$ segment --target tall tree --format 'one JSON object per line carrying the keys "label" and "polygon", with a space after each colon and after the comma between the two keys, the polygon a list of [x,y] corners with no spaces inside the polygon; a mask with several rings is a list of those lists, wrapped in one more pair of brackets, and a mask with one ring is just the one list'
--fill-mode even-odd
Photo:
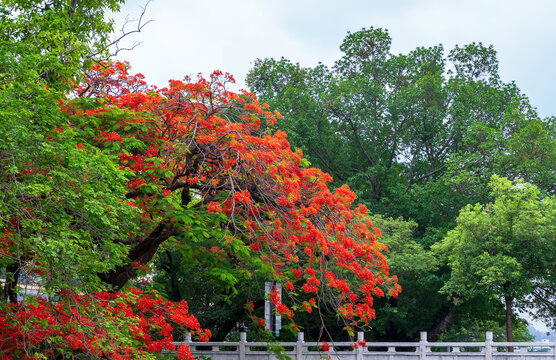
{"label": "tall tree", "polygon": [[[407,54],[394,55],[390,53],[391,38],[386,30],[372,28],[348,34],[340,48],[344,54],[331,68],[322,65],[306,69],[285,59],[258,59],[247,78],[247,83],[253,92],[285,114],[287,119],[278,125],[287,132],[293,144],[301,148],[311,162],[331,173],[339,183],[347,182],[373,211],[389,215],[410,217],[418,222],[421,233],[428,227],[452,227],[458,208],[467,203],[469,196],[473,199],[485,199],[486,191],[451,182],[453,174],[472,173],[481,175],[483,189],[493,173],[532,180],[544,191],[554,192],[555,177],[549,166],[554,163],[554,125],[550,119],[541,121],[515,84],[502,82],[499,77],[496,54],[493,48],[478,44],[456,47],[445,57],[443,47],[418,48]],[[527,148],[532,155],[524,162],[522,150]]]}

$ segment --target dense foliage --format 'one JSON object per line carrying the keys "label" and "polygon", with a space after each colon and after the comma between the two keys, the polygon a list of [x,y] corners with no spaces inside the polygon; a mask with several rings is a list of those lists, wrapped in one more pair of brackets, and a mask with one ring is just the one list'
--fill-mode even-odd
{"label": "dense foliage", "polygon": [[[452,269],[451,276],[440,291],[455,297],[460,301],[471,298],[486,292],[504,299],[506,310],[506,330],[508,341],[512,341],[512,318],[515,307],[515,301],[522,302],[544,286],[555,270],[554,257],[556,250],[556,203],[554,197],[548,197],[541,200],[536,186],[520,181],[514,184],[507,179],[494,176],[489,184],[494,201],[485,205],[476,204],[463,207],[457,219],[457,226],[451,230],[443,241],[434,245],[433,249],[443,255]],[[535,307],[542,308],[544,304],[540,303]]]}

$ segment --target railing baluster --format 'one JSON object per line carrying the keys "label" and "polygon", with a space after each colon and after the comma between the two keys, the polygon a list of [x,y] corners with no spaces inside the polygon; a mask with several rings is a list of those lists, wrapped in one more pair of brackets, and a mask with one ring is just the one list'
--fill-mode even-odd
{"label": "railing baluster", "polygon": [[238,345],[239,359],[240,360],[245,360],[246,356],[246,347],[247,335],[245,332],[241,332],[240,335],[240,340]]}
{"label": "railing baluster", "polygon": [[299,332],[298,335],[296,347],[296,360],[303,360],[303,356],[304,338],[304,334],[303,332]]}
{"label": "railing baluster", "polygon": [[361,344],[364,343],[364,334],[363,332],[359,332],[358,331],[357,336],[356,360],[363,360],[363,350],[364,350]]}
{"label": "railing baluster", "polygon": [[485,360],[493,360],[493,355],[492,357],[493,350],[492,352],[493,337],[493,333],[491,332],[486,332],[485,351]]}
{"label": "railing baluster", "polygon": [[420,360],[426,360],[427,346],[427,332],[420,332],[420,336],[419,351],[420,349],[419,356]]}

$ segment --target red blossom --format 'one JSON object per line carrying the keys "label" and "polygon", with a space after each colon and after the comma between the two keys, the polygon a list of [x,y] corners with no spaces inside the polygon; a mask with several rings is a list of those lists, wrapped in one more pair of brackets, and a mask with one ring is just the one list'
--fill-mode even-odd
{"label": "red blossom", "polygon": [[[55,340],[59,347],[82,357],[97,357],[101,353],[111,358],[127,358],[131,350],[120,339],[117,333],[108,331],[109,325],[118,326],[125,322],[138,345],[133,351],[136,358],[150,352],[160,352],[174,349],[171,322],[182,328],[195,332],[202,339],[208,339],[210,332],[201,329],[197,320],[189,314],[187,304],[183,301],[177,304],[164,300],[156,293],[146,293],[132,288],[131,296],[121,293],[96,293],[89,295],[80,295],[68,292],[60,294],[56,303],[52,304],[41,298],[37,298],[33,303],[10,303],[0,311],[0,351],[5,359],[28,358],[25,352],[26,346],[33,346],[37,354],[49,355],[51,341]],[[192,360],[188,347],[178,348],[178,357]],[[103,306],[98,306],[98,301],[102,301]]]}

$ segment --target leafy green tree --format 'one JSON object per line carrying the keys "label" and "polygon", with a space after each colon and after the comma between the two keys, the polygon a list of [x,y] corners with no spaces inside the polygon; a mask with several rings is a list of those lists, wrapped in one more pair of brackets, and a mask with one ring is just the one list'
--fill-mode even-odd
{"label": "leafy green tree", "polygon": [[[418,222],[421,233],[428,227],[450,228],[459,208],[467,203],[469,195],[473,199],[485,199],[486,191],[451,182],[452,177],[467,173],[474,173],[484,180],[483,190],[492,174],[498,173],[512,177],[522,177],[535,183],[544,191],[554,192],[555,176],[550,170],[554,160],[554,127],[552,119],[540,120],[526,98],[513,83],[504,83],[499,78],[496,54],[493,48],[478,44],[456,47],[445,57],[443,47],[418,48],[407,54],[394,55],[390,53],[391,40],[386,30],[371,28],[348,34],[340,48],[344,54],[331,68],[321,65],[311,68],[303,68],[286,59],[258,59],[247,78],[247,84],[263,100],[277,107],[287,117],[279,126],[286,130],[293,144],[301,148],[310,161],[328,171],[340,182],[347,182],[360,198],[376,212],[394,216],[410,217]],[[523,153],[533,154],[524,162]]]}
{"label": "leafy green tree", "polygon": [[[39,242],[37,251],[43,251],[46,258],[53,260],[60,259],[59,251],[76,252],[61,269],[51,269],[57,276],[56,284],[69,286],[68,279],[82,278],[82,285],[92,291],[102,288],[94,274],[107,271],[107,263],[120,263],[125,257],[124,246],[112,241],[135,229],[133,222],[138,216],[121,204],[113,202],[125,192],[126,174],[115,167],[108,155],[91,156],[75,147],[75,134],[63,131],[68,119],[59,109],[59,101],[86,67],[90,65],[94,55],[106,56],[112,24],[104,19],[105,10],[117,10],[121,1],[7,1],[2,3],[0,23],[0,130],[2,134],[0,145],[4,174],[33,173],[37,175],[28,182],[11,178],[2,180],[2,214],[20,214],[2,219],[42,232],[41,237],[52,238],[53,242]],[[3,298],[15,300],[15,288],[22,264],[2,258],[0,266],[6,267],[7,279],[3,291]],[[81,249],[82,242],[101,238],[107,261],[95,257],[92,252]],[[54,189],[59,189],[59,199],[55,201],[44,201],[44,197]],[[33,241],[26,232],[23,236],[27,242],[24,247],[31,246]],[[121,214],[123,222],[119,224],[114,223],[116,213]],[[49,177],[41,170],[51,167],[53,171]],[[90,274],[84,277],[74,272],[84,270]],[[89,182],[85,177],[103,180]],[[101,192],[106,196],[97,197]]]}
{"label": "leafy green tree", "polygon": [[489,184],[493,201],[485,205],[468,205],[461,210],[455,229],[451,230],[443,241],[434,245],[433,249],[446,259],[452,271],[450,278],[440,291],[458,299],[466,299],[485,294],[496,297],[504,302],[507,341],[513,341],[512,326],[515,304],[530,295],[539,283],[546,283],[553,274],[556,252],[556,203],[553,197],[541,197],[537,187],[521,180],[514,182],[494,175]]}
{"label": "leafy green tree", "polygon": [[[427,313],[420,310],[426,301],[431,312],[437,312],[447,305],[446,299],[437,297],[434,292],[440,282],[439,277],[434,274],[438,266],[436,259],[430,251],[426,251],[416,238],[416,233],[417,224],[413,221],[405,221],[401,218],[395,219],[389,218],[379,215],[372,215],[373,223],[381,229],[382,242],[388,246],[389,262],[390,269],[399,277],[399,283],[404,284],[402,293],[395,299],[379,299],[377,305],[377,321],[373,322],[370,336],[376,339],[404,339],[417,337],[420,331],[424,329],[432,329],[436,325]],[[426,300],[434,297],[436,301]],[[415,297],[416,293],[420,297]]]}

